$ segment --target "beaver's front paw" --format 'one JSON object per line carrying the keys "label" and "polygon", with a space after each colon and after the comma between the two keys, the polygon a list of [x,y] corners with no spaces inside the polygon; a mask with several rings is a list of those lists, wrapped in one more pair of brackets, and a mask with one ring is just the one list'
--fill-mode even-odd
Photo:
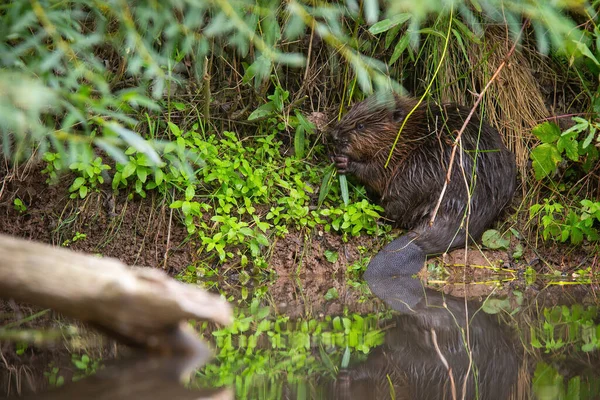
{"label": "beaver's front paw", "polygon": [[338,171],[338,173],[343,174],[348,173],[349,159],[347,156],[343,155],[337,155],[332,157],[333,160]]}

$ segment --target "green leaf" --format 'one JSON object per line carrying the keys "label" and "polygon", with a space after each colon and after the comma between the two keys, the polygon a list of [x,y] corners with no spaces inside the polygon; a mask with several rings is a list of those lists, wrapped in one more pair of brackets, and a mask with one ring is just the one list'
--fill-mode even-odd
{"label": "green leaf", "polygon": [[331,188],[331,179],[333,175],[335,168],[332,163],[326,170],[326,172],[324,176],[319,190],[318,205],[320,207],[329,192]]}
{"label": "green leaf", "polygon": [[274,103],[270,102],[268,103],[263,105],[258,108],[249,115],[248,120],[254,120],[259,118],[263,118],[271,115],[275,110],[275,108]]}
{"label": "green leaf", "polygon": [[579,157],[578,148],[577,133],[570,133],[561,135],[556,144],[557,145],[557,149],[561,154],[564,150],[567,156],[567,157],[573,161],[578,161]]}
{"label": "green leaf", "polygon": [[396,25],[396,26],[388,30],[385,37],[385,42],[384,47],[387,51],[394,40],[397,40],[399,31],[403,27],[400,25]]}
{"label": "green leaf", "polygon": [[121,173],[122,178],[125,179],[132,175],[136,170],[137,165],[132,162],[131,162],[127,164],[126,164],[123,169]]}
{"label": "green leaf", "polygon": [[482,238],[482,243],[487,247],[491,249],[507,249],[510,243],[510,240],[503,237],[499,231],[492,229],[483,233]]}
{"label": "green leaf", "polygon": [[331,263],[335,263],[338,259],[339,257],[339,253],[335,251],[327,250],[325,250],[324,254],[327,261]]}
{"label": "green leaf", "polygon": [[553,143],[557,141],[560,137],[561,133],[560,128],[556,124],[549,122],[545,122],[536,126],[532,129],[532,133],[537,137],[544,143]]}
{"label": "green leaf", "polygon": [[343,201],[346,206],[349,204],[349,193],[348,188],[347,177],[344,175],[339,175],[339,182],[340,186],[341,194]]}
{"label": "green leaf", "polygon": [[294,138],[294,143],[295,155],[297,159],[301,159],[304,158],[305,154],[305,130],[303,126],[299,125],[296,130],[296,132]]}
{"label": "green leaf", "polygon": [[487,298],[482,305],[482,309],[485,313],[490,314],[496,314],[504,310],[510,310],[511,308],[509,299]]}
{"label": "green leaf", "polygon": [[593,61],[596,65],[600,65],[599,61],[597,59],[586,44],[582,41],[576,40],[572,40],[573,43],[575,43],[576,47],[582,54],[584,56],[588,58]]}
{"label": "green leaf", "polygon": [[164,178],[164,174],[162,170],[160,169],[156,169],[155,173],[154,171],[155,178],[155,182],[157,186],[159,185],[163,182]]}
{"label": "green leaf", "polygon": [[342,360],[341,364],[341,368],[348,368],[350,360],[350,357],[351,353],[349,348],[347,347],[346,347]]}
{"label": "green leaf", "polygon": [[392,17],[394,18],[385,19],[374,24],[369,28],[369,32],[375,35],[380,33],[385,32],[407,21],[411,18],[411,15],[406,13],[402,13]]}
{"label": "green leaf", "polygon": [[532,160],[536,179],[540,180],[549,175],[555,172],[557,165],[562,159],[560,153],[554,144],[543,143],[532,150],[530,157]]}
{"label": "green leaf", "polygon": [[88,187],[86,186],[81,186],[79,189],[79,194],[81,199],[85,198],[88,192]]}
{"label": "green leaf", "polygon": [[339,295],[337,290],[335,287],[331,287],[326,293],[324,297],[326,301],[334,300],[339,298]]}
{"label": "green leaf", "polygon": [[399,58],[402,53],[406,50],[410,42],[410,36],[406,33],[397,43],[395,47],[392,55],[388,63],[389,66],[393,65]]}
{"label": "green leaf", "polygon": [[275,56],[275,60],[280,63],[294,67],[302,67],[306,64],[306,59],[304,55],[299,53],[289,53],[277,52]]}
{"label": "green leaf", "polygon": [[113,178],[112,185],[113,190],[117,190],[121,181],[121,172],[116,172]]}
{"label": "green leaf", "polygon": [[191,201],[194,198],[195,194],[195,190],[194,186],[191,185],[187,187],[185,193],[185,197],[187,201]]}
{"label": "green leaf", "polygon": [[364,0],[363,5],[364,13],[367,23],[372,24],[378,20],[379,16],[379,4],[378,0]]}
{"label": "green leaf", "polygon": [[524,251],[523,247],[520,243],[518,244],[517,244],[514,251],[512,255],[513,259],[520,259],[523,255],[523,251]]}
{"label": "green leaf", "polygon": [[138,167],[136,170],[138,179],[143,183],[145,183],[147,178],[147,169],[144,167]]}
{"label": "green leaf", "polygon": [[76,178],[71,186],[70,190],[73,191],[77,190],[78,189],[85,183],[85,179],[83,177],[80,177]]}

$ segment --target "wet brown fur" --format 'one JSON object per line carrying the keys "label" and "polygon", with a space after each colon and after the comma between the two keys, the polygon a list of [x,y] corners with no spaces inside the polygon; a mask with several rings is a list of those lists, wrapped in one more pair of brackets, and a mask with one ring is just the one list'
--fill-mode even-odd
{"label": "wet brown fur", "polygon": [[[349,173],[373,192],[386,211],[386,215],[400,226],[413,231],[417,238],[416,242],[427,254],[444,251],[462,244],[466,239],[466,214],[470,213],[468,227],[470,236],[479,237],[511,199],[515,188],[515,158],[505,147],[497,131],[474,115],[462,135],[448,186],[433,226],[429,226],[429,221],[442,190],[448,169],[454,141],[470,110],[453,104],[423,103],[408,117],[387,168],[385,164],[402,123],[417,103],[415,99],[390,95],[371,97],[355,105],[331,130],[331,137],[334,147],[334,158],[341,173]],[[470,208],[467,204],[471,193]]]}

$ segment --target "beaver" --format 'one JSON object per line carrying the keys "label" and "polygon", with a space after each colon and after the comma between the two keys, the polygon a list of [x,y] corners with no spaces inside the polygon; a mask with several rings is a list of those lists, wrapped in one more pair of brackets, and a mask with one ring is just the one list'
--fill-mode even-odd
{"label": "beaver", "polygon": [[[437,254],[465,245],[468,235],[476,241],[512,199],[516,183],[515,157],[504,145],[497,130],[474,114],[461,136],[449,181],[433,222],[431,220],[446,180],[454,141],[471,109],[455,104],[422,103],[408,116],[417,103],[415,99],[392,94],[371,96],[355,105],[330,131],[333,147],[333,158],[339,173],[352,175],[372,194],[384,209],[386,217],[409,232],[393,241],[374,257],[367,268],[366,277],[401,275],[412,275],[420,271],[427,255]],[[387,160],[402,123],[403,128],[386,167]]]}

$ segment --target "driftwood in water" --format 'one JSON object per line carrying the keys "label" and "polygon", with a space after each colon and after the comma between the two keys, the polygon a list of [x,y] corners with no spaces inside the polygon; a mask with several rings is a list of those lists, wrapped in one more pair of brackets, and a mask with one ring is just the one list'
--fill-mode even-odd
{"label": "driftwood in water", "polygon": [[129,400],[133,399],[156,400],[230,400],[234,398],[233,391],[229,389],[204,389],[196,388],[194,384],[192,390],[184,387],[183,382],[188,381],[194,370],[208,361],[210,351],[205,349],[198,354],[184,357],[147,357],[125,360],[119,360],[98,371],[95,375],[48,392],[25,397],[26,400],[55,400],[78,399],[113,400]]}
{"label": "driftwood in water", "polygon": [[167,352],[180,352],[193,351],[199,340],[187,326],[186,319],[210,320],[227,325],[232,319],[230,306],[223,300],[196,287],[178,282],[159,270],[146,268],[129,268],[118,260],[86,255],[0,234],[0,297],[12,299],[54,309],[64,314],[89,323],[129,344]]}

